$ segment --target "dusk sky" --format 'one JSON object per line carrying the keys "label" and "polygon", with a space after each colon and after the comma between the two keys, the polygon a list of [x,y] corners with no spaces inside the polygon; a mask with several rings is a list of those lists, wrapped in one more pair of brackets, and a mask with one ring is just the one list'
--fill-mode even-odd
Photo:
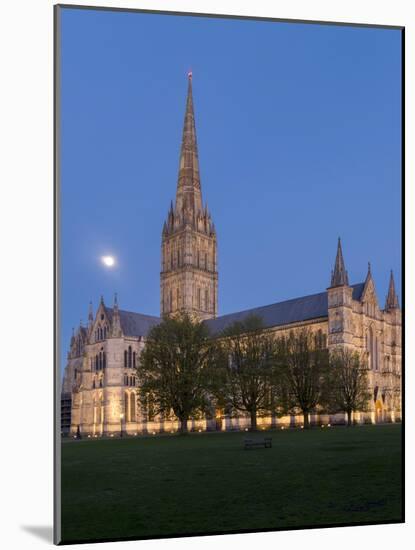
{"label": "dusk sky", "polygon": [[[390,269],[394,269],[397,291],[401,296],[401,34],[398,30],[191,17],[62,8],[61,161],[62,360],[66,357],[72,328],[87,320],[88,302],[92,300],[95,312],[101,293],[110,307],[117,291],[120,308],[159,316],[161,230],[177,183],[178,165],[189,68],[193,73],[193,88],[203,199],[208,202],[218,236],[219,315],[323,291],[328,287],[339,235],[342,239],[344,256],[351,284],[364,281],[370,260],[380,306],[384,306]],[[107,269],[99,260],[102,255],[116,256],[116,266]]]}

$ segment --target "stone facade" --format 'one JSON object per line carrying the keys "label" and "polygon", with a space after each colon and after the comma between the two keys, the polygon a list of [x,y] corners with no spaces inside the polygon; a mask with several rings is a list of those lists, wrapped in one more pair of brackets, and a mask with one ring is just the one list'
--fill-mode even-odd
{"label": "stone facade", "polygon": [[[204,321],[212,333],[218,332],[234,321],[253,313],[263,319],[265,328],[278,336],[307,326],[320,339],[321,345],[331,350],[339,347],[347,347],[366,355],[370,369],[369,382],[372,397],[368,405],[368,412],[354,414],[357,422],[399,421],[401,417],[401,314],[392,272],[385,307],[379,306],[370,265],[364,282],[350,285],[339,239],[330,287],[321,293],[246,311],[218,317],[217,292],[218,279],[216,231],[207,207],[202,202],[192,91],[192,78],[189,74],[188,90],[175,205],[171,206],[162,231],[160,289],[160,310],[163,317],[183,310]],[[81,326],[72,335],[62,386],[62,433],[81,434],[88,437],[108,435],[155,433],[178,430],[178,422],[173,418],[154,417],[149,406],[139,406],[136,368],[148,332],[161,318],[120,310],[115,296],[113,306],[107,308],[102,298],[95,315],[90,304],[87,327]],[[242,416],[232,418],[218,410],[211,418],[189,420],[189,430],[239,430],[249,428],[249,419]],[[258,419],[258,428],[293,426],[302,422],[302,417],[288,416],[283,418],[263,417]],[[310,417],[311,423],[331,424],[344,421],[343,415],[314,415]]]}

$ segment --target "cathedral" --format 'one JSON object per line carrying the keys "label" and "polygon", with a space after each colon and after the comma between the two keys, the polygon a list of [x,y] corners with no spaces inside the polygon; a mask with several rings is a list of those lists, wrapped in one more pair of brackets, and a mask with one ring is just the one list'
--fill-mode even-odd
{"label": "cathedral", "polygon": [[[148,331],[161,321],[161,317],[186,311],[205,322],[211,334],[217,334],[230,324],[253,314],[261,318],[265,327],[277,336],[306,326],[319,337],[324,347],[344,346],[365,354],[368,360],[371,397],[366,412],[355,412],[354,421],[361,423],[396,422],[401,420],[401,314],[392,271],[384,309],[379,306],[370,264],[364,281],[350,285],[339,238],[329,287],[319,293],[218,317],[218,288],[217,235],[211,215],[202,199],[192,88],[192,74],[189,73],[186,105],[175,203],[172,202],[162,229],[160,288],[160,317],[120,309],[116,294],[111,307],[107,306],[102,297],[95,314],[90,303],[87,326],[79,326],[72,336],[61,391],[61,434],[74,436],[81,434],[88,437],[152,434],[178,431],[176,418],[154,417],[150,409],[139,406],[136,370]],[[244,430],[250,425],[247,417],[229,415],[219,410],[209,418],[196,418],[189,421],[189,430]],[[302,416],[278,417],[262,417],[258,419],[258,429],[301,424]],[[311,423],[344,423],[344,414],[329,415],[315,414],[310,417]]]}

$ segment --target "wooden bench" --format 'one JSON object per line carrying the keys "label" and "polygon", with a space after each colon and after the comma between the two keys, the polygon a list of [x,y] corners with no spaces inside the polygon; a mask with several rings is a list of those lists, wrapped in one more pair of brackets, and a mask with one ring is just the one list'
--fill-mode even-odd
{"label": "wooden bench", "polygon": [[258,447],[271,448],[272,448],[272,438],[267,437],[269,438],[257,439],[245,439],[244,442],[244,448],[247,449],[253,449]]}

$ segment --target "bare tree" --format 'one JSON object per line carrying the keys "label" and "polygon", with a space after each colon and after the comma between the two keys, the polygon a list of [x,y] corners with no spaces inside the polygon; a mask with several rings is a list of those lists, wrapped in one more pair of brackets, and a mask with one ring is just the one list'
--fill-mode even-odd
{"label": "bare tree", "polygon": [[211,381],[211,363],[213,356],[213,344],[209,338],[207,329],[202,323],[192,320],[187,314],[183,315],[165,319],[158,325],[152,328],[147,338],[146,345],[141,355],[137,371],[141,386],[140,399],[144,408],[148,406],[148,399],[151,395],[152,415],[163,414],[169,416],[172,410],[179,421],[181,433],[187,432],[187,421],[191,416],[208,410],[210,406],[209,399],[209,389]]}
{"label": "bare tree", "polygon": [[331,407],[335,411],[341,411],[347,413],[347,425],[352,426],[352,413],[358,410],[362,411],[367,410],[367,406],[370,398],[367,375],[368,371],[367,362],[365,358],[357,352],[346,348],[334,349],[330,354],[330,370],[328,380],[328,389],[327,393]]}
{"label": "bare tree", "polygon": [[264,412],[269,412],[272,406],[275,376],[275,342],[271,335],[265,331],[261,319],[253,315],[240,322],[236,322],[223,331],[221,338],[221,346],[222,360],[217,363],[222,365],[221,374],[217,377],[222,381],[217,388],[221,401],[225,403],[232,409],[249,414],[251,431],[257,429],[257,415]]}
{"label": "bare tree", "polygon": [[303,329],[296,331],[292,330],[287,337],[278,338],[277,345],[278,351],[277,355],[280,366],[280,375],[281,394],[283,398],[283,407],[287,413],[295,414],[299,409],[303,415],[304,428],[309,428],[309,414],[320,404],[325,400],[324,393],[328,369],[328,351],[319,346],[316,339],[311,331],[307,329]]}

